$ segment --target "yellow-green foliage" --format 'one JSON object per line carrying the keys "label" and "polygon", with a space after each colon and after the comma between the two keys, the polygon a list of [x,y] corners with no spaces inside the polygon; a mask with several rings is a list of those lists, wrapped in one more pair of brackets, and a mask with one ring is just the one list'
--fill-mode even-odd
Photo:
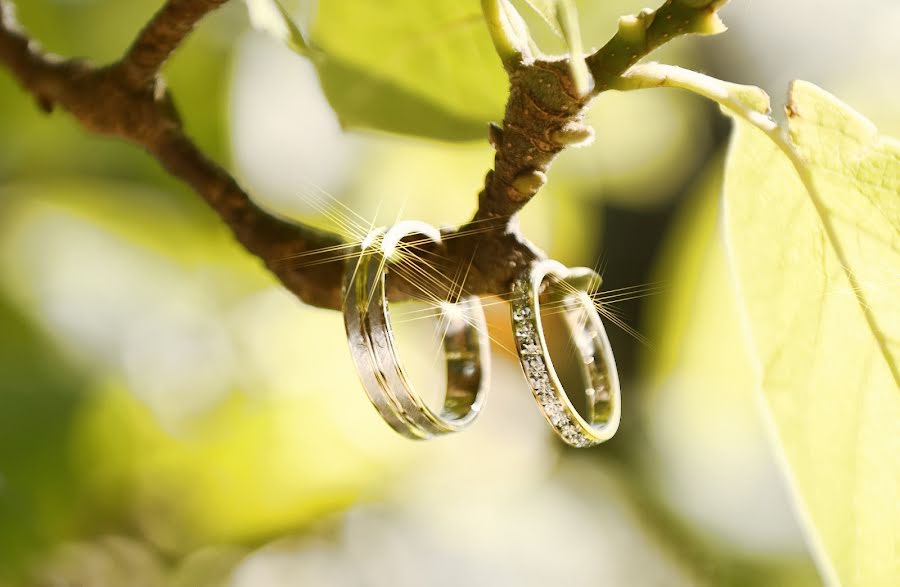
{"label": "yellow-green foliage", "polygon": [[789,136],[777,142],[744,120],[737,118],[726,170],[725,193],[727,233],[756,359],[757,378],[814,542],[822,548],[820,562],[827,576],[847,586],[893,586],[900,575],[897,530],[900,526],[900,395],[897,378],[900,346],[900,149],[896,141],[879,135],[873,125],[832,96],[810,84],[795,81],[787,108]]}

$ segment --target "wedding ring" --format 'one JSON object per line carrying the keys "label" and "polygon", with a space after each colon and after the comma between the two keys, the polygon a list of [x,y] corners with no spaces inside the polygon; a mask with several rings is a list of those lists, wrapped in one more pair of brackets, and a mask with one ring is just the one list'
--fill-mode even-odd
{"label": "wedding ring", "polygon": [[[546,260],[534,264],[513,282],[511,313],[519,359],[542,413],[560,437],[568,444],[575,447],[593,446],[611,438],[617,430],[620,419],[620,389],[614,357],[600,317],[589,293],[599,287],[601,277],[589,268],[568,268],[556,261]],[[539,298],[545,277],[551,279],[544,297],[547,305],[562,312],[579,358],[580,370],[585,386],[587,413],[583,416],[574,408],[559,379],[549,354],[542,324]]]}
{"label": "wedding ring", "polygon": [[[351,354],[367,395],[382,417],[394,430],[410,438],[423,439],[458,431],[470,424],[477,416],[483,405],[488,379],[489,351],[486,322],[479,299],[476,295],[440,302],[440,322],[443,336],[443,352],[446,365],[447,385],[441,410],[435,413],[414,389],[398,357],[388,306],[385,283],[392,272],[410,277],[418,274],[428,263],[416,252],[416,243],[404,243],[402,239],[412,235],[421,235],[433,242],[440,243],[440,234],[435,228],[421,222],[405,221],[390,228],[374,230],[360,247],[359,256],[348,261],[345,267],[343,313]],[[442,279],[427,275],[422,277],[425,281]]]}
{"label": "wedding ring", "polygon": [[361,273],[366,271],[376,239],[380,237],[384,230],[380,228],[380,233],[374,230],[346,261],[343,279],[343,312],[345,328],[352,358],[366,394],[382,418],[397,432],[409,438],[416,439],[425,438],[405,418],[396,401],[382,391],[381,377],[375,366],[375,361],[371,351],[371,345],[359,303],[366,300],[367,294],[362,290],[363,280],[357,278]]}

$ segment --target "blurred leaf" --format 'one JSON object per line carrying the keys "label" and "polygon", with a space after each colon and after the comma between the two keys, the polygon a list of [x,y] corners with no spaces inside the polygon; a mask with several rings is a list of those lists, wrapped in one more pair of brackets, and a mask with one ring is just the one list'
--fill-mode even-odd
{"label": "blurred leaf", "polygon": [[466,141],[486,138],[487,121],[500,117],[502,111],[498,108],[494,116],[477,114],[478,101],[469,102],[473,110],[466,113],[467,108],[457,109],[451,104],[425,97],[402,82],[374,75],[364,66],[355,66],[345,61],[324,57],[316,64],[324,93],[337,114],[340,124],[346,129],[370,129],[408,135],[455,141]]}
{"label": "blurred leaf", "polygon": [[81,225],[109,235],[123,245],[112,252],[123,252],[126,243],[145,252],[161,256],[187,268],[210,267],[241,274],[242,280],[231,279],[235,287],[229,291],[244,292],[270,284],[273,278],[237,244],[218,218],[203,204],[195,200],[176,201],[166,198],[163,192],[128,182],[90,179],[52,179],[32,182],[20,182],[0,186],[0,264],[11,263],[15,270],[6,267],[6,275],[0,274],[0,281],[14,277],[19,267],[26,272],[38,271],[41,260],[50,263],[59,258],[13,258],[17,255],[38,255],[44,246],[52,251],[55,238],[52,228],[48,227],[47,236],[37,242],[17,243],[22,237],[21,231],[49,218],[63,217],[72,219],[71,225]]}
{"label": "blurred leaf", "polygon": [[[61,493],[66,516],[95,514],[89,504],[100,503],[144,540],[175,554],[202,544],[258,540],[298,528],[378,488],[409,457],[411,446],[385,426],[365,399],[349,359],[339,313],[305,307],[287,291],[273,287],[272,278],[216,224],[206,225],[187,209],[123,182],[68,180],[12,185],[0,191],[0,285],[9,287],[19,305],[54,336],[55,342],[90,365],[100,381],[80,403],[74,421],[41,413],[40,403],[48,401],[39,376],[28,380],[28,369],[49,377],[59,367],[23,361],[11,351],[10,359],[22,362],[22,395],[0,395],[0,468],[12,488],[30,480],[21,470],[3,468],[5,451],[48,478],[54,499]],[[34,417],[55,426],[50,460],[42,457],[44,431],[36,431]],[[22,335],[0,315],[0,344],[9,333],[11,350]],[[32,525],[45,532],[32,511],[20,504],[25,522],[10,526],[11,532]],[[57,452],[71,458],[78,482],[70,480]],[[45,492],[31,484],[22,492],[36,500]],[[35,349],[38,359],[49,352]]]}
{"label": "blurred leaf", "polygon": [[[494,152],[488,144],[460,146],[443,143],[416,143],[384,140],[376,145],[358,169],[358,176],[345,201],[364,218],[377,224],[393,222],[399,210],[404,217],[419,219],[440,226],[460,225],[470,218],[477,194],[483,183],[483,172],[491,163]],[[554,257],[575,262],[584,261],[586,243],[595,243],[600,237],[600,220],[597,213],[572,194],[576,188],[573,182],[558,181],[545,187],[547,197],[535,198],[518,216],[523,231],[535,243]],[[420,196],[425,193],[430,194],[426,199]],[[338,225],[329,228],[339,231]]]}
{"label": "blurred leaf", "polygon": [[[326,95],[344,127],[370,129],[450,140],[484,139],[487,122],[501,118],[505,101],[506,77],[494,50],[476,1],[436,0],[424,3],[412,0],[387,0],[375,3],[346,0],[332,0],[320,3],[312,30],[313,56]],[[283,23],[276,26],[280,38],[295,25]]]}
{"label": "blurred leaf", "polygon": [[88,515],[87,507],[77,507],[84,494],[79,472],[71,456],[71,441],[73,425],[81,400],[79,392],[84,384],[83,379],[60,359],[41,334],[29,323],[0,294],[0,582],[15,578],[38,552],[72,535]]}
{"label": "blurred leaf", "polygon": [[[139,401],[124,388],[99,389],[80,423],[78,453],[84,464],[100,460],[104,465],[91,473],[98,494],[115,497],[128,508],[141,536],[166,551],[183,552],[208,544],[252,542],[273,537],[303,527],[328,514],[342,510],[367,493],[377,490],[388,472],[409,456],[400,440],[394,439],[365,402],[359,400],[357,388],[344,384],[343,405],[351,404],[349,423],[340,421],[338,404],[320,388],[295,391],[294,395],[265,393],[263,388],[232,394],[218,406],[193,421],[190,431],[176,436],[163,429]],[[355,374],[347,368],[339,379],[346,384]],[[117,446],[108,446],[108,437],[116,430]],[[370,446],[364,448],[352,434],[365,438]],[[326,366],[320,371],[334,374],[333,368]]]}
{"label": "blurred leaf", "polygon": [[83,585],[93,587],[119,587],[125,585],[132,587],[167,587],[165,564],[159,555],[145,543],[122,536],[104,536],[90,541],[66,543],[55,549],[34,571],[34,585]]}
{"label": "blurred leaf", "polygon": [[793,512],[789,496],[771,450],[755,393],[752,363],[741,329],[740,311],[721,238],[720,199],[722,183],[721,158],[716,157],[680,212],[662,253],[656,260],[657,283],[665,290],[649,298],[648,335],[653,346],[644,352],[647,391],[640,395],[642,420],[646,425],[649,449],[643,462],[652,495],[675,514],[672,530],[676,542],[703,571],[708,583],[716,586],[737,585],[821,585]]}
{"label": "blurred leaf", "polygon": [[900,393],[897,374],[900,357],[900,186],[900,144],[879,134],[871,123],[832,96],[810,84],[794,82],[787,109],[789,137],[783,138],[737,118],[726,175],[727,229],[762,388],[815,544],[822,549],[822,563],[829,583],[870,587],[894,585],[899,574],[900,493]]}
{"label": "blurred leaf", "polygon": [[[86,133],[74,119],[62,112],[50,117],[36,108],[33,97],[26,93],[6,74],[0,76],[0,178],[46,177],[51,174],[109,175],[134,178],[171,189],[175,181],[144,151],[130,144]],[[227,153],[227,128],[222,124],[229,67],[228,52],[241,22],[232,18],[227,6],[210,14],[166,65],[164,73],[190,134],[214,159],[223,160]],[[134,36],[161,5],[160,0],[97,0],[87,1],[30,0],[16,3],[18,16],[31,35],[46,49],[67,57],[86,57],[98,63],[107,63],[119,57],[131,42]]]}
{"label": "blurred leaf", "polygon": [[[47,50],[66,56],[79,56],[99,62],[112,61],[122,54],[135,35],[161,5],[157,0],[135,0],[125,3],[114,0],[68,1],[49,0],[30,0],[26,2],[15,2],[18,18],[26,28]],[[103,34],[96,33],[103,30]]]}
{"label": "blurred leaf", "polygon": [[562,151],[549,173],[551,187],[561,182],[570,182],[574,191],[583,197],[602,199],[622,207],[647,209],[659,204],[662,199],[677,195],[691,174],[695,173],[706,155],[712,138],[711,122],[704,104],[692,96],[675,92],[655,92],[637,93],[603,92],[587,112],[587,122],[599,131],[594,143],[583,148],[569,149]]}

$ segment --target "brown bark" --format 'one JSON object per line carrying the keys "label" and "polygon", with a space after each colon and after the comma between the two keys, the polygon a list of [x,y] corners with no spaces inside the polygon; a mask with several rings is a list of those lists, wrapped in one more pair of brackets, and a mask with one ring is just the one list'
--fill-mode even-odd
{"label": "brown bark", "polygon": [[[228,0],[168,0],[138,35],[121,59],[105,67],[48,54],[17,25],[10,0],[0,0],[0,61],[46,112],[57,106],[73,115],[90,131],[124,139],[145,148],[169,172],[196,191],[230,228],[238,241],[268,267],[288,289],[306,303],[340,310],[343,260],[353,248],[338,236],[278,217],[260,208],[227,171],[204,155],[185,132],[159,70],[203,16]],[[514,216],[544,184],[550,163],[564,147],[590,139],[593,131],[581,122],[591,96],[581,97],[575,92],[566,59],[517,60],[505,64],[510,78],[509,97],[502,127],[491,125],[489,137],[496,150],[494,169],[488,173],[472,221],[456,230],[446,231],[444,245],[423,244],[430,266],[422,269],[438,276],[466,274],[465,293],[484,295],[504,295],[515,276],[543,254],[519,234]],[[698,9],[667,0],[656,22],[645,14],[636,35],[635,27],[620,31],[605,47],[587,59],[596,82],[593,95],[609,86],[609,80],[623,73],[638,58],[668,38],[693,31],[689,25],[713,12],[722,0]],[[397,276],[389,282],[389,295],[394,300],[423,295],[419,288]],[[428,281],[429,297],[446,297],[452,281],[445,278]]]}
{"label": "brown bark", "polygon": [[[169,92],[158,71],[200,18],[227,0],[170,0],[155,14],[120,61],[100,67],[79,59],[67,59],[44,52],[17,24],[10,1],[0,0],[0,62],[7,67],[23,88],[33,95],[46,112],[58,107],[74,115],[89,131],[120,138],[144,147],[171,174],[185,182],[215,210],[245,248],[260,259],[288,289],[308,304],[339,310],[343,256],[352,249],[339,236],[283,219],[261,209],[227,171],[204,155],[184,131]],[[473,223],[461,231],[450,231],[445,245],[428,258],[443,276],[460,274],[459,266],[475,265],[467,276],[465,291],[477,294],[504,294],[513,269],[523,267],[538,254],[503,220]],[[403,299],[422,292],[399,277],[390,281],[390,298]],[[432,283],[433,295],[446,296],[446,289]],[[500,264],[504,270],[493,271]]]}

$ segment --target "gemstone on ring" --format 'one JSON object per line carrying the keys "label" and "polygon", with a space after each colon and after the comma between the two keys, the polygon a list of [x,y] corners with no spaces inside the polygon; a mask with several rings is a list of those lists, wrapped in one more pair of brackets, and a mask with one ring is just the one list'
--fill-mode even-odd
{"label": "gemstone on ring", "polygon": [[[620,390],[614,358],[600,317],[586,288],[600,283],[600,276],[588,268],[568,268],[554,261],[537,262],[517,277],[512,284],[513,300],[510,311],[518,343],[516,347],[521,365],[542,413],[557,433],[567,444],[577,447],[593,446],[611,438],[618,428],[620,417]],[[548,352],[540,314],[539,295],[545,278],[551,278],[547,294],[562,308],[566,325],[580,359],[580,371],[586,386],[585,391],[589,415],[587,419],[577,412],[562,387]]]}

